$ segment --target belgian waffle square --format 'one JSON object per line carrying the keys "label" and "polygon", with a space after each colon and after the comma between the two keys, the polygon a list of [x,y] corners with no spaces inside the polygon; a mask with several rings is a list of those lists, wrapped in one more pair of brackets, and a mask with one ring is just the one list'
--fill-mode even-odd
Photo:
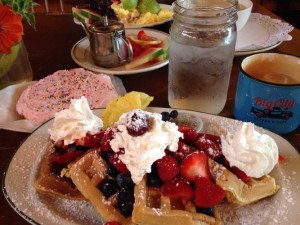
{"label": "belgian waffle square", "polygon": [[106,162],[103,160],[96,150],[91,150],[78,159],[77,161],[69,165],[68,169],[65,174],[66,176],[71,178],[73,182],[86,199],[88,199],[93,205],[101,216],[105,221],[117,221],[125,225],[131,224],[131,217],[125,218],[114,206],[116,202],[116,196],[112,196],[108,198],[105,197],[98,187],[103,180],[107,178],[106,170],[107,166]]}
{"label": "belgian waffle square", "polygon": [[146,183],[146,179],[144,178],[141,183],[135,186],[135,202],[132,217],[132,222],[136,224],[145,225],[183,225],[205,225],[220,224],[220,220],[216,209],[214,217],[206,215],[201,213],[197,213],[194,204],[191,202],[189,202],[182,208],[179,206],[169,198],[161,195],[161,192],[159,188],[151,188],[147,187]]}

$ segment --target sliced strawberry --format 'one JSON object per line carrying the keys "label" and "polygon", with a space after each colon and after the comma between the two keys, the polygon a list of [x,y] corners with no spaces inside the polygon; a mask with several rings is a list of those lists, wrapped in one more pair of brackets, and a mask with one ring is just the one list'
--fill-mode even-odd
{"label": "sliced strawberry", "polygon": [[184,200],[189,200],[193,198],[194,196],[194,190],[190,183],[185,179],[182,177],[177,177],[173,179],[173,180],[165,182],[162,187],[162,194],[165,196],[172,198],[180,198]]}
{"label": "sliced strawberry", "polygon": [[171,152],[167,153],[169,154],[181,164],[181,163],[187,156],[188,155],[195,151],[198,151],[195,148],[191,147],[183,142],[181,141],[179,141],[178,144],[178,150],[175,152]]}
{"label": "sliced strawberry", "polygon": [[137,39],[140,40],[147,41],[151,41],[154,39],[152,38],[146,34],[144,30],[140,30],[137,35]]}
{"label": "sliced strawberry", "polygon": [[250,177],[244,172],[237,167],[233,166],[234,167],[230,167],[230,171],[233,173],[240,179],[245,183],[246,183],[250,181]]}
{"label": "sliced strawberry", "polygon": [[129,174],[130,173],[126,165],[119,159],[119,155],[123,154],[123,152],[116,152],[118,153],[114,153],[110,156],[109,157],[109,163],[111,164],[122,173],[127,174]]}
{"label": "sliced strawberry", "polygon": [[224,199],[225,195],[225,191],[219,186],[209,179],[204,177],[197,177],[195,180],[195,205],[198,207],[203,207],[207,208],[212,207],[218,204]]}
{"label": "sliced strawberry", "polygon": [[161,159],[157,160],[157,164],[158,174],[161,180],[164,181],[169,181],[176,177],[178,175],[179,171],[179,165],[177,161],[173,158],[170,156],[165,156]]}
{"label": "sliced strawberry", "polygon": [[183,133],[183,137],[182,141],[185,143],[190,144],[194,143],[197,139],[198,135],[196,130],[192,127],[188,126],[179,126],[178,130],[182,133]]}
{"label": "sliced strawberry", "polygon": [[215,160],[219,158],[222,155],[221,144],[217,142],[215,142],[208,138],[207,137],[206,135],[203,135],[199,137],[195,143],[195,146],[198,150],[206,152],[209,156],[211,158]]}
{"label": "sliced strawberry", "polygon": [[115,133],[113,129],[114,128],[109,128],[104,132],[100,145],[102,150],[105,151],[109,151],[113,150],[111,148],[110,142],[114,137],[114,133]]}
{"label": "sliced strawberry", "polygon": [[57,163],[61,165],[67,165],[76,159],[81,153],[81,151],[72,151],[74,152],[69,152],[65,154],[59,155],[53,157],[53,162]]}
{"label": "sliced strawberry", "polygon": [[181,165],[180,172],[183,177],[190,181],[195,181],[196,177],[202,177],[209,178],[210,176],[209,168],[208,163],[208,157],[206,153],[202,152],[194,152],[186,157],[183,161]]}
{"label": "sliced strawberry", "polygon": [[244,182],[246,183],[250,181],[250,177],[244,172],[237,167],[235,166],[230,166],[230,164],[227,159],[223,156],[221,159],[222,166],[223,164],[227,169],[233,173],[240,179]]}
{"label": "sliced strawberry", "polygon": [[92,135],[93,134],[87,133],[85,137],[75,140],[75,145],[81,146],[92,147],[92,148],[96,147],[100,147],[102,138],[104,134],[104,131],[101,131],[97,133]]}
{"label": "sliced strawberry", "polygon": [[221,140],[220,136],[215,135],[206,133],[198,133],[198,137],[205,136],[205,138],[206,138],[216,143],[221,144]]}

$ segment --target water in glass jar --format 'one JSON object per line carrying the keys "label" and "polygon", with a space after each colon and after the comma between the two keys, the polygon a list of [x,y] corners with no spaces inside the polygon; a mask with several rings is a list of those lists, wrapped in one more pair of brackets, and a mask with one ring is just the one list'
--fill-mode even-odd
{"label": "water in glass jar", "polygon": [[219,45],[215,47],[206,48],[179,43],[171,39],[170,46],[169,79],[169,90],[168,97],[170,106],[174,108],[188,109],[216,114],[220,113],[226,102],[228,87],[230,78],[235,41],[231,41],[226,45]]}

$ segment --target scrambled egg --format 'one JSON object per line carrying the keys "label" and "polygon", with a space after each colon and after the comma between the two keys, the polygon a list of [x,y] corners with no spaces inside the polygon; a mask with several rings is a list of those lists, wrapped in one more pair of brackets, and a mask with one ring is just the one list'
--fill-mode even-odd
{"label": "scrambled egg", "polygon": [[112,3],[111,7],[114,11],[117,17],[123,24],[128,25],[142,25],[159,22],[170,18],[173,16],[173,12],[171,10],[167,10],[161,9],[159,13],[157,14],[152,14],[148,12],[144,14],[140,13],[137,9],[131,10],[127,10],[123,9],[121,2],[120,4]]}

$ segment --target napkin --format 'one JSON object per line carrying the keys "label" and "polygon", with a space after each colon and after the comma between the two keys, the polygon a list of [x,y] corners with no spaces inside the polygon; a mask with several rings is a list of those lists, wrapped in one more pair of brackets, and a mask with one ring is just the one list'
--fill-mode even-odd
{"label": "napkin", "polygon": [[24,81],[24,82],[13,85],[11,85],[1,90],[0,91],[0,97],[1,101],[0,108],[0,129],[3,129],[23,132],[30,133],[36,129],[37,127],[41,125],[41,124],[27,120],[22,117],[17,113],[16,108],[16,104],[20,96],[25,89],[30,85],[31,85],[37,81]]}

